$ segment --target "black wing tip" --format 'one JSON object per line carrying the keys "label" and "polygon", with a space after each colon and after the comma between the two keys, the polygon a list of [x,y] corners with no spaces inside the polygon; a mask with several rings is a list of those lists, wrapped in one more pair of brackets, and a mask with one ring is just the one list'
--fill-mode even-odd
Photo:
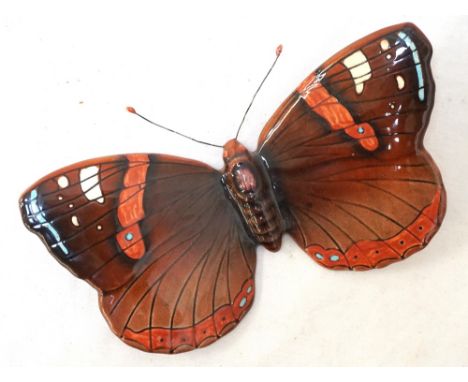
{"label": "black wing tip", "polygon": [[18,201],[18,205],[22,219],[23,223],[27,229],[33,232],[35,232],[35,231],[32,224],[33,214],[31,213],[30,204],[30,199],[31,191],[29,190],[23,193],[20,197]]}

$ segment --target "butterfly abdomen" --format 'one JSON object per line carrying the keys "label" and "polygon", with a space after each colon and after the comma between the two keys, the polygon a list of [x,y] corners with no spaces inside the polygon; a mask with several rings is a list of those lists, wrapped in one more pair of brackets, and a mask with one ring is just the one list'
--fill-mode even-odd
{"label": "butterfly abdomen", "polygon": [[281,237],[283,233],[283,229],[281,217],[278,213],[276,202],[268,197],[249,203],[245,203],[242,207],[243,215],[250,230],[258,243],[263,245],[268,249],[274,251],[278,251],[281,244]]}
{"label": "butterfly abdomen", "polygon": [[250,236],[259,244],[264,246],[271,251],[278,251],[281,245],[281,238],[284,231],[284,223],[273,190],[272,185],[267,172],[262,163],[251,156],[247,149],[236,140],[231,140],[225,146],[224,158],[226,165],[223,177],[223,183],[226,190],[235,207],[239,213]]}

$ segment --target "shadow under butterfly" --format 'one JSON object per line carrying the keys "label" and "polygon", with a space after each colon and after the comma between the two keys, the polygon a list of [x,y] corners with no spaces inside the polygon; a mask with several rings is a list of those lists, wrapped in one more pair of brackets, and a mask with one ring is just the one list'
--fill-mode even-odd
{"label": "shadow under butterfly", "polygon": [[157,154],[131,154],[88,160],[57,171],[38,181],[21,196],[20,207],[25,226],[40,237],[56,259],[78,277],[86,280],[98,291],[101,310],[113,332],[129,345],[150,352],[177,353],[208,345],[232,330],[251,307],[255,293],[256,246],[261,245],[272,251],[280,250],[282,235],[287,232],[315,262],[330,269],[364,270],[382,267],[405,258],[424,247],[438,230],[445,212],[446,197],[440,173],[423,145],[423,138],[433,105],[434,85],[429,63],[432,51],[429,41],[416,26],[408,23],[388,27],[359,40],[333,56],[305,79],[275,112],[260,134],[257,151],[251,153],[235,138],[224,144],[224,169],[219,171],[197,161]]}

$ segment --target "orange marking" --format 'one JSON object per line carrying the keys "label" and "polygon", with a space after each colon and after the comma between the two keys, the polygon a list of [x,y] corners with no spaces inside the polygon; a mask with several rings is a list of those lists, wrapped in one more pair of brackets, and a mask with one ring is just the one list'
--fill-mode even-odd
{"label": "orange marking", "polygon": [[359,141],[362,147],[369,151],[374,151],[378,146],[378,141],[376,137],[375,136],[371,138],[361,139]]}
{"label": "orange marking", "polygon": [[[350,264],[351,268],[358,266],[364,267],[368,269],[376,267],[381,260],[386,259],[391,259],[397,261],[401,260],[401,255],[390,246],[387,241],[370,240],[368,241],[360,241],[349,248],[345,255]],[[368,260],[364,263],[360,257],[361,262],[357,261],[358,259],[354,258],[360,254]]]}
{"label": "orange marking", "polygon": [[126,255],[133,259],[139,259],[145,251],[145,246],[142,237],[140,229],[137,223],[136,223],[131,226],[126,228],[118,233],[116,237],[120,248],[124,251]]}
{"label": "orange marking", "polygon": [[117,214],[119,222],[124,229],[117,234],[117,242],[126,255],[133,259],[139,259],[145,254],[145,247],[138,222],[142,220],[145,216],[143,202],[144,192],[147,170],[149,166],[149,159],[147,154],[133,154],[127,156],[129,162],[129,166],[123,180],[124,188],[119,196],[119,204]]}
{"label": "orange marking", "polygon": [[207,339],[212,338],[217,339],[217,335],[214,323],[213,317],[210,316],[196,325],[195,328],[195,339],[197,346],[203,345],[203,344]]}
{"label": "orange marking", "polygon": [[404,229],[397,235],[385,241],[386,244],[393,249],[395,253],[397,253],[400,257],[404,257],[406,252],[411,248],[419,246],[422,244],[422,240],[416,237],[410,232],[408,228]]}
{"label": "orange marking", "polygon": [[145,349],[150,350],[149,330],[148,329],[140,332],[134,332],[128,329],[126,329],[123,334],[122,338],[125,340],[128,340],[136,342],[142,345]]}
{"label": "orange marking", "polygon": [[374,151],[378,146],[378,141],[375,135],[374,129],[367,123],[361,123],[357,124],[348,110],[339,102],[337,98],[331,95],[328,91],[316,78],[313,73],[303,81],[297,89],[306,102],[314,112],[318,114],[327,121],[333,130],[344,130],[346,134],[358,140],[361,146],[368,151]]}
{"label": "orange marking", "polygon": [[120,194],[119,200],[118,217],[120,224],[125,227],[129,225],[133,224],[143,219],[144,215],[143,202],[144,190],[139,186],[132,186],[134,187],[125,188]]}
{"label": "orange marking", "polygon": [[170,330],[162,328],[155,328],[151,329],[147,329],[143,331],[148,335],[148,343],[150,334],[151,335],[152,349],[148,345],[148,350],[152,351],[165,352],[170,352],[171,346],[170,334]]}
{"label": "orange marking", "polygon": [[424,208],[418,217],[407,227],[391,238],[382,241],[376,240],[365,240],[359,241],[352,245],[344,255],[339,249],[325,249],[319,245],[307,246],[306,251],[310,257],[320,264],[328,268],[339,269],[350,268],[360,270],[383,267],[389,264],[407,257],[421,249],[426,245],[430,236],[437,227],[437,215],[440,207],[441,191],[439,190],[435,195],[430,205]]}
{"label": "orange marking", "polygon": [[356,139],[358,139],[362,147],[369,151],[374,151],[378,146],[378,141],[376,137],[375,138],[375,133],[372,127],[367,123],[362,123],[345,128],[345,132],[350,136]]}
{"label": "orange marking", "polygon": [[214,319],[215,327],[218,337],[228,333],[224,330],[229,327],[230,324],[236,321],[233,314],[233,310],[231,306],[224,306],[216,311],[214,315]]}
{"label": "orange marking", "polygon": [[173,329],[171,332],[171,344],[173,349],[177,349],[180,345],[190,346],[191,348],[195,348],[195,341],[193,328],[187,328],[183,329]]}
{"label": "orange marking", "polygon": [[209,317],[197,324],[192,328],[176,328],[172,329],[166,328],[148,328],[139,332],[135,332],[128,328],[124,330],[123,339],[135,341],[143,346],[149,351],[169,353],[170,352],[177,352],[177,347],[184,345],[188,347],[188,350],[198,347],[202,347],[213,341],[222,335],[226,334],[225,329],[230,329],[234,327],[237,322],[232,313],[233,309],[230,305],[225,305],[216,311],[214,315]]}
{"label": "orange marking", "polygon": [[[243,285],[240,292],[236,295],[232,304],[220,307],[213,315],[206,318],[198,323],[194,327],[182,328],[149,328],[136,332],[128,328],[124,330],[122,337],[125,341],[135,342],[142,346],[148,351],[163,353],[167,353],[192,350],[197,347],[203,347],[211,343],[234,327],[247,311],[253,301],[254,293],[254,283],[253,279],[249,279]],[[240,308],[240,301],[246,296],[246,303]]]}

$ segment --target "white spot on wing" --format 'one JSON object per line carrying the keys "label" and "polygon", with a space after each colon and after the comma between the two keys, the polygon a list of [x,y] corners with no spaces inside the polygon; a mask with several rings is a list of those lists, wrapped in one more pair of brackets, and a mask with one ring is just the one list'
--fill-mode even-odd
{"label": "white spot on wing", "polygon": [[94,200],[100,203],[104,203],[104,199],[102,193],[100,185],[99,174],[99,166],[91,166],[90,167],[84,168],[80,171],[80,176],[81,188],[83,192],[88,200]]}
{"label": "white spot on wing", "polygon": [[371,68],[367,59],[363,52],[360,49],[343,60],[343,64],[348,68],[353,78],[355,85],[356,92],[359,94],[363,93],[364,82],[371,78]]}
{"label": "white spot on wing", "polygon": [[355,85],[356,92],[359,94],[361,94],[363,90],[364,86],[364,84],[363,83],[359,83]]}
{"label": "white spot on wing", "polygon": [[397,75],[396,78],[398,89],[401,90],[405,87],[405,82],[404,78],[400,75]]}
{"label": "white spot on wing", "polygon": [[80,225],[78,219],[76,215],[73,215],[71,218],[72,224],[77,227]]}
{"label": "white spot on wing", "polygon": [[69,181],[67,177],[63,175],[57,179],[57,182],[60,188],[63,188],[61,189],[68,187],[69,183]]}
{"label": "white spot on wing", "polygon": [[380,45],[382,50],[385,51],[389,49],[390,48],[390,44],[388,40],[387,39],[383,39],[382,41],[381,39]]}

